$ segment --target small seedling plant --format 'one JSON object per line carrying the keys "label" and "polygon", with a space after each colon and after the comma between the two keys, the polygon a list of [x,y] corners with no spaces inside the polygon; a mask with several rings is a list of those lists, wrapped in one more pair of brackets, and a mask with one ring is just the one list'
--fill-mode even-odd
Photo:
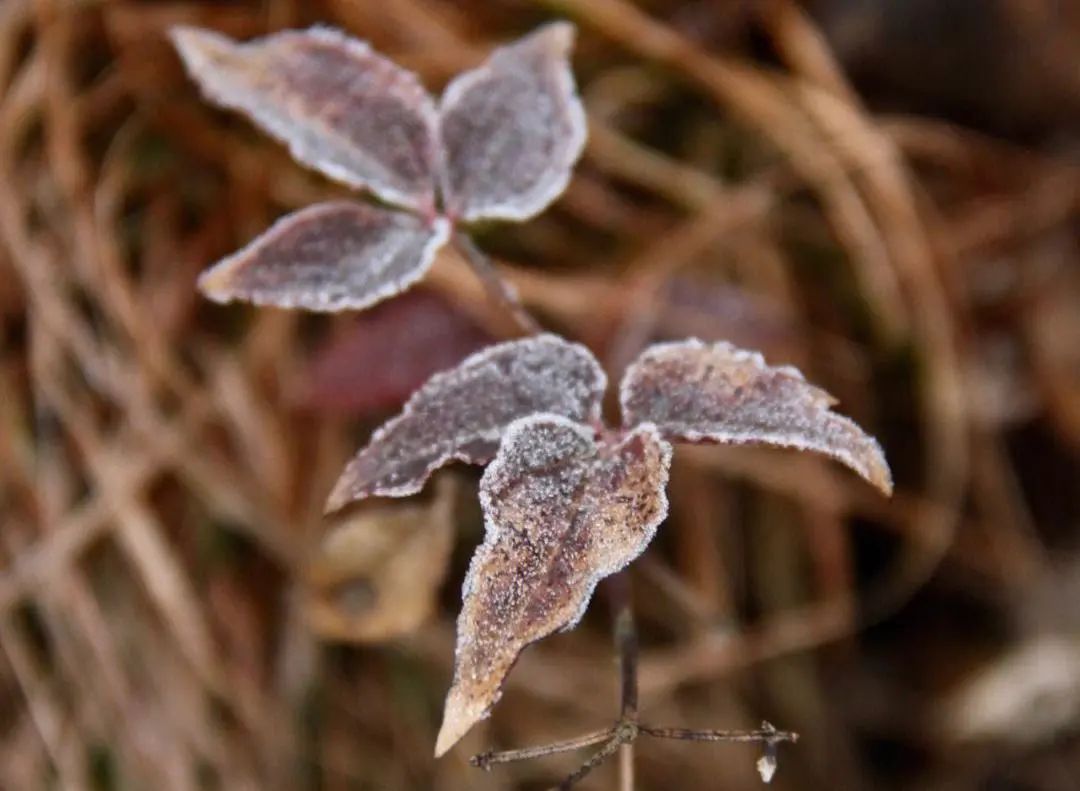
{"label": "small seedling plant", "polygon": [[[835,401],[789,366],[770,367],[756,352],[691,339],[649,346],[626,370],[619,385],[620,422],[607,426],[600,415],[608,377],[589,349],[540,329],[467,233],[479,221],[523,221],[537,215],[563,192],[586,141],[585,114],[574,84],[569,58],[575,30],[558,21],[494,51],[483,64],[454,78],[436,102],[416,77],[359,41],[327,28],[282,32],[242,44],[210,31],[181,26],[172,35],[187,69],[210,101],[241,112],[286,145],[298,161],[365,194],[368,200],[326,202],[289,214],[243,249],[204,272],[199,288],[210,299],[328,312],[367,308],[408,288],[423,277],[441,247],[452,242],[529,336],[488,347],[427,381],[349,463],[327,500],[328,512],[369,496],[404,497],[419,492],[433,472],[454,460],[486,466],[478,490],[487,530],[465,578],[453,676],[434,753],[440,757],[491,710],[516,659],[527,645],[578,623],[599,581],[621,570],[645,550],[668,511],[666,491],[673,443],[759,444],[814,452],[838,460],[888,495],[893,484],[879,444],[849,419],[832,411]],[[622,708],[616,725],[563,743],[473,757],[479,767],[600,744],[591,758],[562,784],[565,788],[639,735],[681,739],[755,741],[764,747],[757,767],[767,782],[776,768],[776,744],[796,738],[767,724],[757,731],[697,731],[649,726],[638,721],[633,622],[626,605],[616,617],[616,636],[622,662]]]}

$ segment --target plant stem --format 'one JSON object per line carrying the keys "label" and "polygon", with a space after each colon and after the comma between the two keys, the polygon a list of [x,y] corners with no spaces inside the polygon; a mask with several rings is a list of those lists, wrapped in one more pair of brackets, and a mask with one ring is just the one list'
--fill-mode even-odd
{"label": "plant stem", "polygon": [[624,572],[616,575],[608,583],[614,617],[614,638],[619,659],[620,677],[620,725],[633,724],[633,738],[628,738],[623,742],[619,751],[619,791],[634,791],[634,750],[633,743],[637,733],[638,713],[638,664],[639,646],[631,599],[631,589],[629,577]]}
{"label": "plant stem", "polygon": [[799,738],[798,733],[777,730],[766,722],[760,730],[697,730],[693,729],[639,726],[640,732],[653,737],[662,738],[695,741],[758,742],[769,744],[775,744],[781,742],[797,742]]}
{"label": "plant stem", "polygon": [[620,719],[637,722],[638,717],[638,676],[637,672],[639,648],[630,595],[629,580],[621,573],[612,578],[610,588],[614,613],[614,636],[619,659],[620,673]]}
{"label": "plant stem", "polygon": [[612,739],[615,733],[614,728],[607,728],[564,741],[543,745],[499,752],[490,751],[473,756],[469,762],[474,766],[487,770],[493,765],[531,759],[558,753],[570,751],[594,745]]}
{"label": "plant stem", "polygon": [[557,787],[561,791],[565,791],[582,779],[594,769],[605,761],[618,750],[626,745],[617,732],[603,747],[594,754],[577,770],[562,781]]}
{"label": "plant stem", "polygon": [[481,281],[491,299],[505,308],[523,331],[529,334],[539,334],[543,329],[521,302],[516,290],[499,274],[491,260],[473,241],[467,233],[455,231],[453,235],[454,244]]}

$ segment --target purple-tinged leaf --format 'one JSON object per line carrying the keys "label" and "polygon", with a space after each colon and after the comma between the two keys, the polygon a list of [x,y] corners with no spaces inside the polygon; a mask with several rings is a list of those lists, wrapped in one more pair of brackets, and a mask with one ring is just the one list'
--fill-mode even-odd
{"label": "purple-tinged leaf", "polygon": [[668,439],[731,444],[761,444],[817,452],[842,462],[884,493],[892,492],[892,478],[880,446],[850,419],[829,410],[836,402],[828,393],[806,382],[798,370],[790,366],[768,367],[759,353],[741,350],[725,342],[706,344],[696,339],[655,345],[646,350],[625,373],[620,389],[624,424],[630,426],[640,422],[653,422]]}
{"label": "purple-tinged leaf", "polygon": [[364,308],[403,291],[424,275],[448,237],[448,224],[440,218],[428,223],[414,215],[351,202],[334,202],[315,205],[284,217],[246,247],[207,270],[199,279],[199,289],[209,298],[219,302],[242,300],[257,304],[328,312]]}
{"label": "purple-tinged leaf", "polygon": [[324,413],[359,416],[399,409],[409,396],[435,373],[451,368],[473,353],[493,343],[494,339],[465,312],[437,293],[421,285],[356,316],[349,325],[319,346],[295,380],[290,401],[301,409]]}
{"label": "purple-tinged leaf", "polygon": [[574,27],[568,23],[551,23],[514,43],[497,49],[482,67],[462,74],[448,85],[440,104],[440,132],[443,148],[442,189],[448,215],[467,221],[483,219],[525,220],[539,213],[563,192],[586,141],[585,114],[575,87],[568,56],[574,40]]}
{"label": "purple-tinged leaf", "polygon": [[282,32],[241,44],[215,32],[191,27],[175,27],[171,36],[188,70],[208,98],[221,106],[241,111],[274,137],[287,144],[296,160],[350,186],[369,190],[388,202],[426,212],[433,210],[438,157],[437,140],[437,113],[434,103],[415,75],[372,51],[368,44],[327,28]]}
{"label": "purple-tinged leaf", "polygon": [[483,475],[480,491],[486,526],[486,538],[473,557],[463,588],[464,604],[459,617],[454,681],[447,697],[442,727],[437,740],[436,757],[445,752],[496,703],[504,679],[524,647],[558,630],[571,628],[580,619],[598,581],[626,566],[645,549],[667,512],[666,488],[671,449],[652,425],[644,424],[618,439],[595,441],[592,429],[554,415],[533,415],[511,425],[496,457]]}
{"label": "purple-tinged leaf", "polygon": [[327,511],[334,511],[351,501],[372,495],[401,497],[417,493],[434,470],[454,459],[481,465],[494,457],[506,427],[516,419],[538,412],[554,413],[575,420],[592,423],[599,420],[601,399],[606,388],[606,375],[587,348],[547,334],[495,345],[473,355],[452,370],[435,375],[409,399],[401,414],[380,428],[346,468],[328,500]]}

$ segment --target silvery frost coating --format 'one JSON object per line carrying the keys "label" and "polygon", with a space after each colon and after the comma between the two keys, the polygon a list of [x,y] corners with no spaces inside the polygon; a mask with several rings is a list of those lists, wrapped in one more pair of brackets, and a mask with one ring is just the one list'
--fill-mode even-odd
{"label": "silvery frost coating", "polygon": [[[321,227],[329,260],[319,261],[317,244],[288,245],[296,237],[283,231],[312,218],[294,214],[239,254],[227,259],[199,282],[204,293],[218,301],[239,299],[283,307],[329,310],[367,307],[402,290],[423,276],[440,247],[448,240],[450,223],[490,219],[524,220],[544,210],[565,188],[586,138],[585,117],[568,62],[575,31],[568,23],[554,23],[494,52],[486,63],[450,82],[439,108],[415,75],[374,52],[367,44],[328,28],[281,32],[240,44],[218,33],[190,27],[173,28],[172,38],[189,72],[211,102],[241,112],[274,137],[286,143],[297,161],[354,188],[365,190],[405,211],[372,210],[366,214],[339,214]],[[400,236],[404,227],[408,237],[387,254],[385,237]],[[339,275],[348,287],[320,277],[322,273]],[[436,194],[440,191],[448,214],[440,216]],[[269,261],[274,271],[264,276],[257,269]],[[334,293],[320,298],[320,288]]]}
{"label": "silvery frost coating", "polygon": [[387,211],[360,203],[339,202],[318,204],[288,215],[243,249],[208,269],[199,279],[199,287],[209,298],[223,302],[240,299],[256,304],[330,312],[364,308],[407,289],[428,271],[437,250],[448,239],[449,225],[441,218],[429,224],[410,214]]}
{"label": "silvery frost coating", "polygon": [[449,748],[496,703],[502,682],[523,647],[558,630],[574,627],[583,613],[595,587],[601,579],[622,569],[645,549],[667,512],[666,486],[672,450],[652,425],[644,424],[613,440],[595,439],[593,430],[560,416],[541,414],[523,418],[509,427],[494,461],[486,468],[479,491],[486,524],[485,540],[473,557],[463,588],[464,605],[459,618],[454,681],[447,697],[443,722],[436,746],[437,757]]}
{"label": "silvery frost coating", "polygon": [[574,28],[565,22],[549,25],[511,45],[497,49],[482,67],[459,76],[445,90],[440,107],[440,130],[445,153],[441,181],[447,212],[462,220],[494,219],[525,220],[541,212],[563,191],[586,140],[586,117],[576,93],[568,56],[574,40]]}
{"label": "silvery frost coating", "polygon": [[357,189],[367,189],[389,203],[420,210],[434,205],[434,176],[437,171],[437,112],[433,101],[415,75],[372,51],[369,45],[328,28],[281,32],[240,44],[218,33],[191,27],[177,27],[171,34],[190,74],[198,82],[207,98],[219,105],[242,112],[267,132],[287,145],[297,161]]}
{"label": "silvery frost coating", "polygon": [[449,371],[434,376],[409,399],[401,414],[381,427],[345,469],[328,501],[327,510],[334,510],[355,499],[371,495],[404,496],[418,492],[433,470],[454,459],[479,464],[488,462],[495,454],[504,431],[514,420],[540,411],[587,423],[597,422],[607,378],[591,353],[581,346],[547,334],[495,345],[473,355]]}
{"label": "silvery frost coating", "polygon": [[651,346],[629,367],[622,381],[620,396],[624,425],[631,426],[643,421],[654,422],[668,439],[695,442],[716,442],[728,444],[761,444],[817,452],[842,462],[886,494],[892,493],[892,477],[879,444],[848,418],[830,411],[836,400],[826,392],[806,382],[800,372],[791,366],[769,367],[759,353],[742,350],[724,342],[707,344],[695,339]]}

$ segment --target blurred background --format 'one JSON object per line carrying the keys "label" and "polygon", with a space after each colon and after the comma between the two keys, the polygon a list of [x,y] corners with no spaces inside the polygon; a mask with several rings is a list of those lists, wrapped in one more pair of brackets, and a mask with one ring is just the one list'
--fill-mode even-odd
{"label": "blurred background", "polygon": [[[761,349],[769,361],[795,363],[884,444],[899,486],[889,502],[837,466],[791,453],[680,447],[673,466],[672,514],[631,574],[641,638],[642,718],[656,725],[754,728],[764,718],[803,737],[780,753],[779,789],[1068,789],[1080,787],[1080,9],[1077,0],[548,0],[275,0],[223,2],[0,0],[0,786],[4,789],[540,789],[560,780],[584,758],[573,753],[481,772],[467,766],[472,752],[549,742],[607,726],[617,713],[610,617],[602,589],[580,627],[527,649],[492,716],[441,762],[430,758],[453,660],[453,630],[465,565],[482,532],[473,469],[451,469],[412,502],[373,502],[329,523],[320,506],[346,459],[426,376],[514,329],[452,252],[443,254],[423,287],[360,316],[325,317],[206,303],[194,291],[196,274],[291,210],[341,193],[247,123],[202,102],[164,37],[172,23],[202,24],[241,38],[318,22],[340,26],[418,72],[433,91],[503,41],[557,16],[579,24],[575,67],[590,116],[589,147],[564,198],[529,224],[481,228],[476,235],[546,326],[591,345],[614,374],[650,340],[695,335]],[[638,789],[757,788],[753,747],[643,740],[636,747]],[[615,767],[604,766],[582,788],[615,788]]]}

